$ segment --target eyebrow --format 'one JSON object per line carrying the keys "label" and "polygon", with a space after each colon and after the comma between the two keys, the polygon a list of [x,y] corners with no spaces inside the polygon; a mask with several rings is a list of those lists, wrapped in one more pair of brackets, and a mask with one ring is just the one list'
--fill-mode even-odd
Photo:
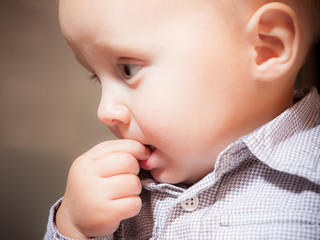
{"label": "eyebrow", "polygon": [[110,53],[110,55],[113,55],[121,57],[127,57],[129,54],[128,58],[132,56],[139,59],[139,58],[143,59],[150,55],[152,53],[147,49],[152,49],[151,46],[147,46],[145,42],[141,42],[141,40],[133,38],[114,39],[110,37],[107,37],[96,43],[100,48],[104,49]]}
{"label": "eyebrow", "polygon": [[[134,59],[143,61],[148,62],[152,59],[152,51],[150,51],[150,47],[146,46],[143,44],[138,44],[138,41],[132,41],[132,39],[124,39],[120,41],[116,41],[111,38],[104,38],[100,41],[97,41],[92,44],[101,49],[101,51],[106,51],[105,55],[113,64],[117,63],[119,59],[128,57]],[[94,73],[94,71],[84,60],[83,62],[81,52],[78,53],[80,54],[74,53],[74,56],[78,63],[90,72]],[[116,55],[116,58],[111,57]]]}

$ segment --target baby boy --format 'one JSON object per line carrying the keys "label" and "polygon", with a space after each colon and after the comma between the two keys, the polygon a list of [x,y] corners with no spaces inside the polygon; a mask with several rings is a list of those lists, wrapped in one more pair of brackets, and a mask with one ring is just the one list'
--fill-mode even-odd
{"label": "baby boy", "polygon": [[319,239],[320,233],[320,97],[315,87],[293,92],[295,79],[311,45],[319,35],[319,0],[287,0],[277,1],[255,0],[61,0],[59,13],[62,32],[78,61],[101,83],[102,95],[97,117],[120,139],[100,143],[75,160],[70,170],[64,197],[52,207],[45,239],[283,239]]}

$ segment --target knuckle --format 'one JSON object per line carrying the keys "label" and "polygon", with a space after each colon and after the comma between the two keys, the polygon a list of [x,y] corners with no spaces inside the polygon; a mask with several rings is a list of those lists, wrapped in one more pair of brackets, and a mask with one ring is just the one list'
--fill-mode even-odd
{"label": "knuckle", "polygon": [[102,142],[101,142],[97,144],[86,153],[89,153],[93,151],[95,151],[99,149],[104,148],[106,147],[107,143],[106,141]]}
{"label": "knuckle", "polygon": [[128,170],[128,172],[131,172],[135,174],[138,174],[139,170],[139,166],[137,161],[134,156],[133,156],[129,154],[124,154],[121,158],[120,163],[122,167],[122,168]]}
{"label": "knuckle", "polygon": [[123,139],[119,141],[122,141],[123,144],[127,144],[125,145],[127,146],[131,149],[135,151],[136,151],[140,152],[145,150],[145,146],[142,143],[135,140],[127,139]]}
{"label": "knuckle", "polygon": [[119,156],[119,161],[122,167],[126,169],[131,167],[132,163],[132,156],[128,154],[121,154],[120,158]]}
{"label": "knuckle", "polygon": [[135,175],[129,175],[129,182],[131,186],[135,191],[135,192],[140,193],[142,189],[142,185],[140,179]]}
{"label": "knuckle", "polygon": [[104,141],[98,144],[98,146],[105,147],[109,147],[113,142],[113,140],[109,140],[111,141]]}
{"label": "knuckle", "polygon": [[104,149],[106,152],[110,152],[113,147],[117,145],[117,144],[116,140],[110,140],[108,141],[104,141],[96,145],[95,148],[96,150],[100,149]]}
{"label": "knuckle", "polygon": [[142,201],[140,197],[138,196],[131,196],[126,199],[126,203],[118,212],[118,219],[121,220],[129,218],[135,216],[140,212],[142,205]]}
{"label": "knuckle", "polygon": [[136,215],[140,212],[142,205],[142,201],[140,197],[139,196],[135,196],[131,198],[131,211],[132,215]]}
{"label": "knuckle", "polygon": [[82,167],[83,163],[81,162],[83,162],[82,158],[78,157],[80,158],[77,158],[76,161],[75,159],[71,165],[69,172],[69,176],[73,176],[75,174],[76,176],[78,172],[81,172]]}
{"label": "knuckle", "polygon": [[84,157],[81,156],[76,159],[75,159],[71,165],[69,172],[69,176],[75,178],[79,180],[90,175],[90,173],[92,170],[92,166],[90,161],[85,157]]}

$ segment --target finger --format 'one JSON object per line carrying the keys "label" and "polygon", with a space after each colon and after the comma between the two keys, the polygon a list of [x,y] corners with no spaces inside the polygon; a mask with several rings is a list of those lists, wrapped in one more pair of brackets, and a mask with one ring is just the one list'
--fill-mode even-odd
{"label": "finger", "polygon": [[149,148],[137,141],[128,139],[117,139],[119,140],[114,140],[103,142],[97,145],[87,152],[84,156],[93,159],[97,159],[105,156],[111,153],[120,152],[124,152],[128,153],[132,155],[137,159],[141,160],[145,160],[149,158],[151,153]]}
{"label": "finger", "polygon": [[123,174],[131,174],[138,175],[138,174],[140,170],[139,164],[135,157],[133,155],[126,153],[120,152],[116,152],[100,158],[94,161],[94,165],[95,171],[97,175],[104,178],[109,177],[116,175]]}
{"label": "finger", "polygon": [[129,196],[138,195],[141,193],[142,187],[140,180],[136,175],[130,174],[123,174],[121,175],[117,175],[106,179],[105,188],[106,189],[107,189],[109,194],[112,194],[107,198],[114,200],[121,198],[127,197]]}
{"label": "finger", "polygon": [[138,215],[141,209],[142,203],[141,198],[138,196],[129,196],[129,197],[117,199],[117,200],[112,201],[111,206],[114,208],[112,209],[117,209],[116,218],[120,220],[122,220],[130,218],[135,216]]}

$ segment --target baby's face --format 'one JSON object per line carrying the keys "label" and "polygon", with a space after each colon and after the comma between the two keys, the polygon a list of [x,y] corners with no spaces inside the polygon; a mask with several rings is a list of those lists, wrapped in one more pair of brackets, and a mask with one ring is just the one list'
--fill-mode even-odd
{"label": "baby's face", "polygon": [[141,167],[151,171],[154,178],[160,182],[179,183],[192,183],[199,180],[214,169],[216,157],[228,144],[238,138],[245,119],[243,115],[246,96],[244,89],[248,87],[246,72],[243,67],[241,51],[237,45],[241,41],[234,37],[221,13],[207,1],[189,0],[129,0],[60,0],[60,24],[64,35],[79,61],[87,69],[98,76],[103,91],[97,116],[120,138],[132,139],[156,147],[149,160],[141,164]]}

